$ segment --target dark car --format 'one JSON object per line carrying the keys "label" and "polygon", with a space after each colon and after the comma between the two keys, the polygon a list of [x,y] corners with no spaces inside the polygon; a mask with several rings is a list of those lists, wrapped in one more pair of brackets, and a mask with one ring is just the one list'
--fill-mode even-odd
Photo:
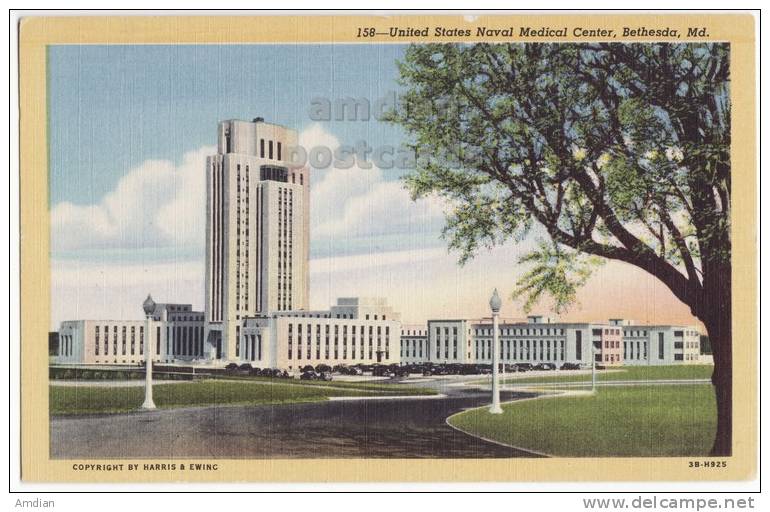
{"label": "dark car", "polygon": [[408,367],[398,367],[392,370],[393,374],[393,376],[398,377],[409,377],[410,373],[410,371]]}
{"label": "dark car", "polygon": [[317,375],[315,371],[304,371],[300,376],[300,380],[318,380],[319,378],[318,373]]}
{"label": "dark car", "polygon": [[233,373],[237,371],[238,369],[238,364],[236,363],[230,363],[225,366],[225,372],[229,373]]}
{"label": "dark car", "polygon": [[570,362],[566,362],[562,364],[560,369],[563,370],[579,370],[580,368],[580,364],[578,363]]}
{"label": "dark car", "polygon": [[465,364],[462,366],[461,373],[463,375],[478,375],[480,374],[480,370],[477,365],[471,364]]}
{"label": "dark car", "polygon": [[380,365],[376,366],[372,369],[372,376],[384,376],[389,377],[393,375],[394,373],[392,369],[387,366],[378,366]]}
{"label": "dark car", "polygon": [[547,371],[556,370],[557,366],[553,363],[545,362],[541,362],[534,367],[535,370],[543,370]]}
{"label": "dark car", "polygon": [[305,372],[315,372],[315,368],[311,365],[307,365],[303,367],[302,367],[300,371],[304,373]]}
{"label": "dark car", "polygon": [[322,372],[316,376],[318,380],[327,381],[332,381],[333,378],[331,372]]}
{"label": "dark car", "polygon": [[252,374],[251,373],[253,369],[252,365],[249,363],[244,363],[237,367],[239,368],[238,369],[239,373],[250,374]]}
{"label": "dark car", "polygon": [[479,364],[477,365],[476,365],[479,372],[479,374],[486,375],[488,375],[492,373],[492,365],[490,364]]}
{"label": "dark car", "polygon": [[534,368],[532,364],[530,363],[516,363],[515,365],[518,372],[523,372],[530,371]]}
{"label": "dark car", "polygon": [[255,376],[259,376],[261,371],[261,368],[257,367],[253,367],[250,371],[250,375]]}
{"label": "dark car", "polygon": [[318,373],[331,373],[332,371],[332,367],[326,364],[320,364],[315,367],[315,371]]}
{"label": "dark car", "polygon": [[450,370],[446,366],[440,365],[435,367],[434,366],[432,373],[433,375],[444,376],[450,375]]}

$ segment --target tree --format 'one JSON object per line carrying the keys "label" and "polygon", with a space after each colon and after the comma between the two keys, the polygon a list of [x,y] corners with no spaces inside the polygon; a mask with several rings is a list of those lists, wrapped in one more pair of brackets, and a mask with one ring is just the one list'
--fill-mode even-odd
{"label": "tree", "polygon": [[462,264],[479,249],[540,232],[545,239],[523,260],[535,266],[520,282],[514,294],[526,296],[530,304],[544,294],[553,296],[558,309],[568,306],[598,259],[620,261],[641,268],[664,283],[706,326],[714,352],[715,367],[712,378],[717,402],[718,425],[712,455],[731,454],[732,369],[731,310],[729,45],[723,44],[430,44],[410,46],[399,66],[403,95],[388,119],[405,127],[417,156],[416,167],[404,177],[414,199],[438,193],[451,205],[444,233],[451,249],[459,251]]}

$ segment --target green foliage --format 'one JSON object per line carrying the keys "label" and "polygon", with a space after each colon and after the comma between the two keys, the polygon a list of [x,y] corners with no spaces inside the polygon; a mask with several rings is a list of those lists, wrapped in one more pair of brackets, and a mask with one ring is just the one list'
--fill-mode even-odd
{"label": "green foliage", "polygon": [[660,278],[683,302],[697,307],[705,302],[698,296],[709,272],[729,273],[730,147],[729,46],[715,43],[585,44],[419,44],[411,45],[399,67],[404,92],[400,104],[387,118],[405,128],[417,157],[415,169],[404,180],[414,199],[434,194],[444,197],[451,206],[443,236],[464,263],[480,249],[526,237],[535,225],[543,227],[553,244],[524,259],[536,267],[515,293],[533,297],[551,294],[560,310],[574,300],[576,287],[586,280],[591,263],[561,253],[559,247],[634,264]]}
{"label": "green foliage", "polygon": [[537,249],[520,258],[519,263],[532,267],[517,281],[517,287],[513,293],[514,298],[525,297],[524,311],[529,312],[544,294],[554,298],[554,310],[559,314],[575,302],[578,288],[584,284],[591,274],[592,267],[603,263],[599,258],[589,256],[541,241]]}

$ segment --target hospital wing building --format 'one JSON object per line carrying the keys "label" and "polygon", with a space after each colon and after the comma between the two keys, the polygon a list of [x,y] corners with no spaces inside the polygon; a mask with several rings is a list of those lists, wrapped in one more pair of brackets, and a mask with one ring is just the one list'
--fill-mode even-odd
{"label": "hospital wing building", "polygon": [[[155,361],[188,365],[222,366],[231,362],[296,371],[306,365],[328,364],[492,363],[492,319],[430,319],[425,326],[402,325],[400,316],[381,298],[341,298],[326,311],[309,310],[309,237],[310,185],[307,167],[291,165],[290,149],[298,144],[296,131],[257,118],[251,121],[231,120],[219,122],[217,153],[206,159],[206,238],[204,311],[194,311],[191,304],[157,303],[148,323],[144,320],[77,320],[61,322],[56,363],[86,365],[131,365],[143,362],[146,339],[151,344]],[[544,316],[529,316],[526,321],[500,320],[500,352],[503,362],[591,363],[592,358],[605,365],[649,365],[692,364],[700,362],[700,334],[694,326],[636,325],[632,322],[615,318],[604,323],[563,323]]]}

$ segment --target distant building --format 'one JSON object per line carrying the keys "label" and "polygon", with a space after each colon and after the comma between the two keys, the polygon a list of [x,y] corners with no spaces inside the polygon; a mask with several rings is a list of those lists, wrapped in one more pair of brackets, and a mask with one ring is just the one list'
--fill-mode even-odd
{"label": "distant building", "polygon": [[[524,362],[535,364],[545,362],[560,364],[568,362],[590,365],[593,356],[597,364],[605,366],[636,365],[667,365],[684,363],[697,364],[700,360],[699,334],[694,327],[664,326],[636,326],[629,322],[614,319],[606,323],[562,323],[545,316],[529,316],[526,322],[520,321],[500,320],[499,329],[501,362],[510,364]],[[403,363],[431,362],[436,363],[473,363],[490,364],[492,360],[493,327],[491,319],[475,320],[429,320],[426,327],[414,326],[402,328],[400,353]]]}
{"label": "distant building", "polygon": [[309,176],[305,167],[290,166],[289,149],[297,145],[297,133],[293,130],[256,118],[252,121],[229,120],[218,123],[218,153],[206,159],[206,303],[205,354],[217,359],[234,360],[243,318],[282,311],[307,309],[308,304],[309,212]]}

